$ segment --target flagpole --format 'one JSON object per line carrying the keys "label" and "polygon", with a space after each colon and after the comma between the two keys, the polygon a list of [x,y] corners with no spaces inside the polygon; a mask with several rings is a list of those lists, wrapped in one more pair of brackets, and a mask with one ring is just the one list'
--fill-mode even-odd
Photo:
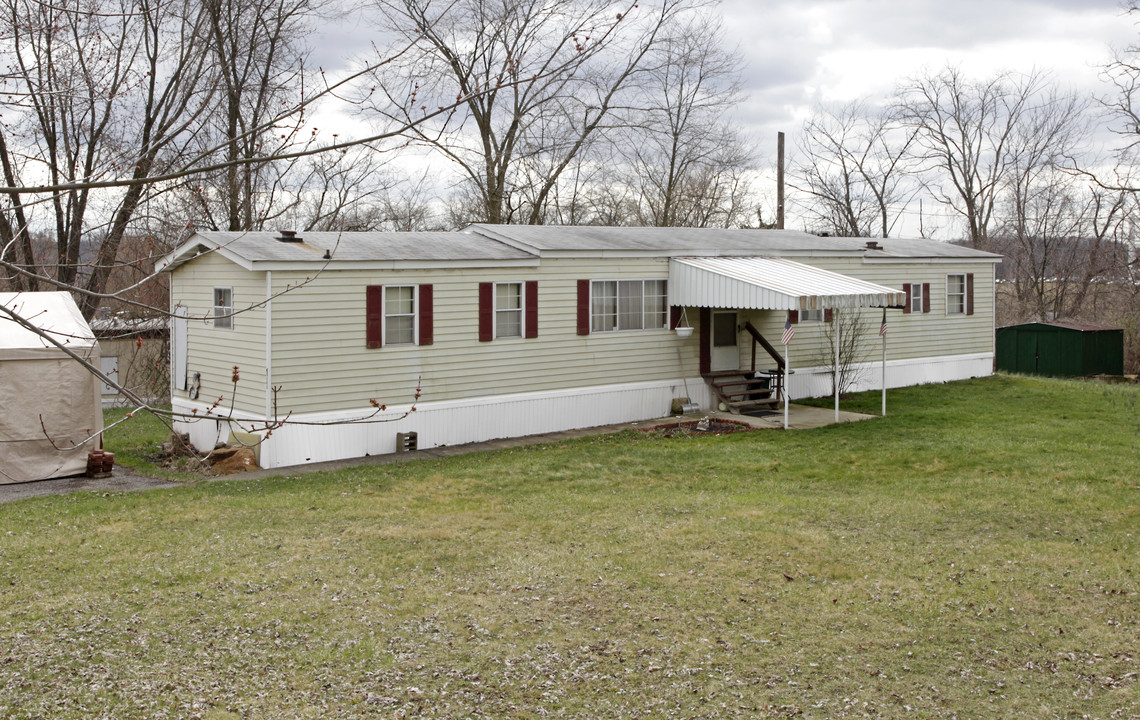
{"label": "flagpole", "polygon": [[790,364],[790,344],[785,346],[784,393],[784,429],[789,430],[789,398]]}
{"label": "flagpole", "polygon": [[791,320],[791,311],[787,311],[784,328],[781,338],[781,341],[785,348],[784,376],[783,380],[784,400],[784,430],[789,429],[789,396],[790,388],[789,384],[790,378],[790,345],[791,341],[794,336],[794,331]]}

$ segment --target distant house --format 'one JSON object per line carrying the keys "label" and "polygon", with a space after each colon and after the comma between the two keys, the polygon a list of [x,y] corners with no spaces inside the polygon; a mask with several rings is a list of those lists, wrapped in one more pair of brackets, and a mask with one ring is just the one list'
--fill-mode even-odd
{"label": "distant house", "polygon": [[135,318],[118,314],[94,318],[89,324],[99,342],[101,350],[101,371],[119,386],[100,383],[103,408],[130,405],[129,399],[119,391],[118,386],[149,402],[165,399],[169,391],[169,360],[167,350],[169,335],[169,324],[166,318]]}
{"label": "distant house", "polygon": [[86,471],[88,453],[101,447],[99,435],[103,427],[97,378],[76,359],[76,356],[98,368],[100,362],[99,345],[71,296],[65,292],[0,293],[0,305],[32,325],[34,330],[14,320],[8,313],[0,312],[0,484],[69,476]]}
{"label": "distant house", "polygon": [[[299,422],[276,429],[260,449],[264,467],[394,452],[398,433],[418,432],[419,448],[659,417],[668,413],[673,398],[688,397],[705,409],[742,398],[723,386],[726,374],[745,384],[743,400],[764,403],[766,390],[747,385],[754,372],[776,369],[785,359],[780,337],[786,321],[795,322],[790,397],[827,394],[831,387],[833,322],[858,318],[869,347],[878,348],[882,307],[889,309],[888,384],[896,386],[988,375],[994,360],[994,268],[1000,256],[934,241],[828,238],[792,231],[474,225],[461,233],[229,233],[201,232],[165,258],[176,317],[172,338],[172,402],[175,409],[203,416],[233,406],[235,415],[254,421],[285,417]],[[209,447],[230,437],[228,423],[211,419],[182,424],[196,446]],[[374,412],[370,399],[388,407],[371,420],[400,417],[410,408],[419,389],[415,412],[394,423],[350,423]],[[865,372],[852,388],[878,387],[878,373]],[[877,350],[860,367],[879,360]]]}

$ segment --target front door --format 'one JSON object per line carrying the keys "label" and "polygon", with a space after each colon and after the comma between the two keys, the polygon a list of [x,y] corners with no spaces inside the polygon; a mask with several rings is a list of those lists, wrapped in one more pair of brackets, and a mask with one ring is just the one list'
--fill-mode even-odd
{"label": "front door", "polygon": [[715,310],[713,314],[712,335],[711,369],[713,372],[727,370],[736,370],[740,368],[740,359],[737,338],[737,315],[736,311]]}

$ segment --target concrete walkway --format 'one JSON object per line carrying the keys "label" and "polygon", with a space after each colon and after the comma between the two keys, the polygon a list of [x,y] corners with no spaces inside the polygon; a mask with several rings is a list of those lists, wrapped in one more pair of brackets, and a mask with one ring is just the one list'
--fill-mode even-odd
{"label": "concrete walkway", "polygon": [[[282,467],[214,477],[203,477],[199,480],[180,481],[137,474],[129,468],[117,467],[110,478],[96,479],[80,476],[11,484],[0,484],[0,503],[34,497],[82,492],[116,493],[129,491],[180,487],[202,481],[235,480],[251,480],[397,463],[552,443],[570,439],[614,433],[629,429],[650,429],[673,426],[681,422],[697,421],[705,417],[747,424],[756,429],[783,429],[783,410],[778,414],[756,417],[719,412],[694,414],[564,431],[517,438],[509,438],[406,452]],[[834,424],[834,409],[790,405],[790,429],[808,429]],[[875,416],[840,411],[840,422],[851,422],[869,419]]]}

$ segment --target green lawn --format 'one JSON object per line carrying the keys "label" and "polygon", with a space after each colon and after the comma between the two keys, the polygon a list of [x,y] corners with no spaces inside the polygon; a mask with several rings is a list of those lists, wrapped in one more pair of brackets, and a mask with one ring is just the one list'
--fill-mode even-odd
{"label": "green lawn", "polygon": [[[42,498],[0,506],[0,717],[107,718],[197,717],[686,718],[759,717],[1134,718],[1140,715],[1140,406],[1140,388],[1000,376],[891,392],[888,418],[815,430],[666,438],[635,432],[516,450],[269,480],[205,483],[172,491]],[[874,411],[878,394],[854,397],[846,409]]]}

